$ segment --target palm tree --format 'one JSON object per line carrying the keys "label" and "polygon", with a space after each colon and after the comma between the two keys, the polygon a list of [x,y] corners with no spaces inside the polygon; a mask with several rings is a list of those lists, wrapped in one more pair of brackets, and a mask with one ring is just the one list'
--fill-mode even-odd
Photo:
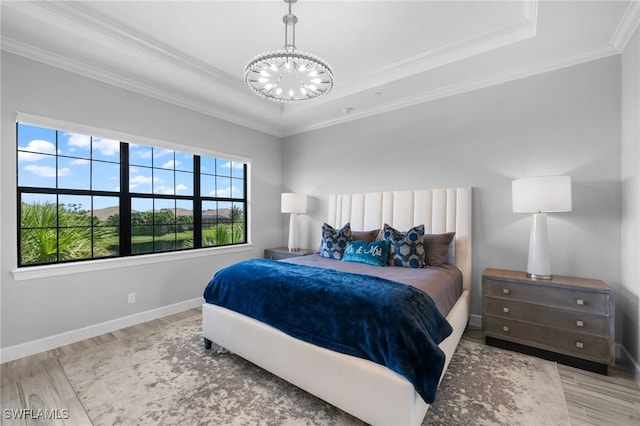
{"label": "palm tree", "polygon": [[206,247],[208,246],[225,245],[236,243],[240,243],[244,241],[244,228],[243,224],[236,223],[232,224],[219,224],[212,226],[208,229],[206,231],[208,235],[203,234],[202,245]]}
{"label": "palm tree", "polygon": [[90,258],[108,255],[110,251],[106,248],[105,240],[113,235],[114,228],[99,226],[99,220],[84,213],[80,212],[67,211],[64,206],[58,206],[52,203],[36,203],[32,204],[22,204],[21,221],[21,264],[25,265]]}
{"label": "palm tree", "polygon": [[244,212],[238,205],[234,204],[231,209],[230,218],[231,216],[231,221],[235,223],[243,222],[244,220]]}

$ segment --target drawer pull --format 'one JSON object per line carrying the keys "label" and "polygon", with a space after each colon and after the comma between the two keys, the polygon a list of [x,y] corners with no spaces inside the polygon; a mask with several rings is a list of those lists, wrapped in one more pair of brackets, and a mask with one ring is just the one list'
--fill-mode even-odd
{"label": "drawer pull", "polygon": [[502,328],[503,331],[505,332],[509,332],[509,326],[503,325]]}
{"label": "drawer pull", "polygon": [[510,308],[508,307],[503,307],[503,313],[510,313]]}
{"label": "drawer pull", "polygon": [[584,346],[583,342],[579,341],[575,341],[577,342],[575,344],[577,348],[582,349],[584,348]]}
{"label": "drawer pull", "polygon": [[584,305],[584,300],[582,299],[576,299],[576,304],[579,305]]}
{"label": "drawer pull", "polygon": [[579,327],[584,327],[584,322],[581,320],[576,320],[576,326]]}
{"label": "drawer pull", "polygon": [[503,288],[502,292],[504,293],[502,294],[510,294],[510,290],[507,288]]}

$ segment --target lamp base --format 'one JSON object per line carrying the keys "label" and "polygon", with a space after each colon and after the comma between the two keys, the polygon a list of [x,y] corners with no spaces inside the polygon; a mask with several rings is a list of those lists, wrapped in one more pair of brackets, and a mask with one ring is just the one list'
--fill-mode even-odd
{"label": "lamp base", "polygon": [[529,254],[526,274],[529,278],[547,280],[552,279],[550,264],[547,225],[547,218],[545,213],[534,213],[533,217],[530,236]]}
{"label": "lamp base", "polygon": [[289,252],[294,252],[299,250],[298,243],[298,228],[297,213],[290,213],[290,224],[289,231],[288,248]]}
{"label": "lamp base", "polygon": [[526,276],[534,280],[549,280],[553,279],[553,276],[551,275],[546,275],[534,274],[527,272],[526,271]]}

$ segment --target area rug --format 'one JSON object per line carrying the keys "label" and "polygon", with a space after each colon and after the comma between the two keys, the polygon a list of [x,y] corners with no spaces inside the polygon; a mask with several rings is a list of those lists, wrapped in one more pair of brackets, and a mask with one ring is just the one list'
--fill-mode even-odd
{"label": "area rug", "polygon": [[[86,350],[61,357],[60,362],[72,386],[94,425],[305,425],[364,425],[361,421],[261,369],[237,356],[203,348],[199,318],[195,316],[130,338],[123,338]],[[569,420],[559,375],[554,363],[487,346],[463,339],[452,360],[435,401],[422,425],[569,425]]]}
{"label": "area rug", "polygon": [[556,363],[525,355],[484,345],[463,338],[458,346],[439,389],[435,403],[430,407],[423,425],[527,425],[535,426],[570,425],[570,421],[559,374]]}

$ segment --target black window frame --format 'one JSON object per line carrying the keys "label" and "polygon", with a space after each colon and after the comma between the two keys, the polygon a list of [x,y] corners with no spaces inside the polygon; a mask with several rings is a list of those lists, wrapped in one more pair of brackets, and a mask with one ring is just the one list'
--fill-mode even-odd
{"label": "black window frame", "polygon": [[[24,125],[38,127],[56,132],[56,150],[58,146],[58,133],[68,131],[27,121],[23,122],[17,120],[16,125],[16,176],[17,198],[17,263],[19,268],[102,260],[108,259],[143,256],[161,253],[182,252],[187,251],[247,244],[249,232],[248,227],[248,160],[235,160],[233,155],[218,154],[204,155],[177,149],[154,145],[147,142],[143,146],[159,149],[165,149],[193,155],[193,188],[192,195],[145,193],[130,191],[130,173],[129,146],[139,144],[120,140],[120,182],[119,191],[57,188],[58,173],[56,170],[56,188],[28,186],[19,185],[20,167],[19,155],[21,151],[19,143],[19,125]],[[58,199],[59,195],[95,196],[119,198],[119,222],[118,226],[119,244],[117,255],[94,257],[94,242],[91,243],[91,257],[78,259],[60,260],[59,242],[56,238],[56,261],[32,263],[23,263],[22,254],[22,194],[43,194],[56,196],[56,205],[59,206]],[[193,203],[193,246],[173,249],[134,253],[132,249],[132,199],[142,199],[185,200]],[[242,241],[210,245],[203,245],[202,238],[203,229],[202,210],[203,202],[218,202],[240,205],[243,213],[241,221],[234,222],[242,225]],[[233,177],[242,180],[242,197],[226,196],[217,196],[203,195],[201,185],[201,158],[206,158],[242,164],[242,178]],[[57,221],[56,235],[59,235],[60,225]],[[60,153],[56,151],[55,156],[57,165]],[[229,178],[231,180],[233,173],[231,166]],[[100,137],[92,134],[91,138]],[[99,161],[92,158],[88,161]]]}

